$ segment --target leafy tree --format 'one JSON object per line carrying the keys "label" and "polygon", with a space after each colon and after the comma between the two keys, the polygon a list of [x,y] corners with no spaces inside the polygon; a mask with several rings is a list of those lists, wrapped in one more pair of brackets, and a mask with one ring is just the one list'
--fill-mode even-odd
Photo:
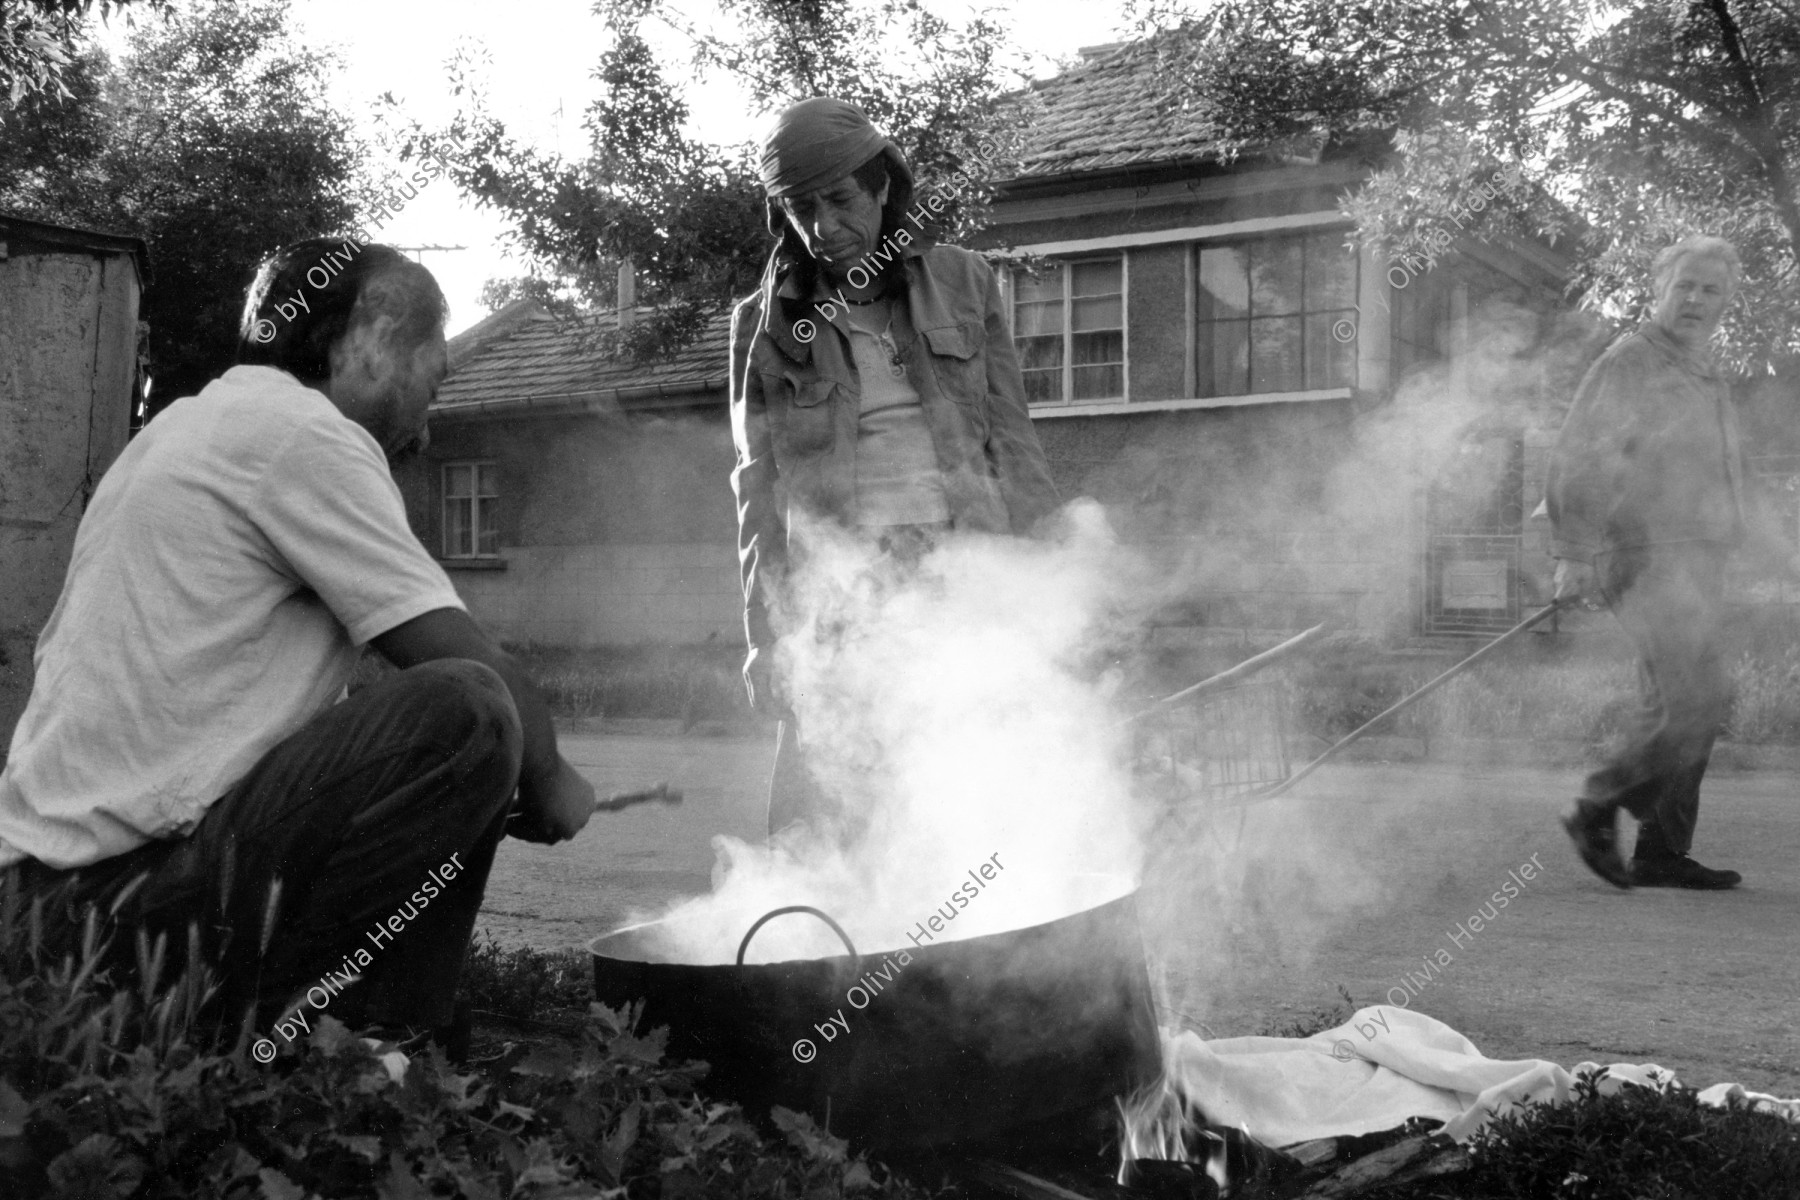
{"label": "leafy tree", "polygon": [[[1380,171],[1346,206],[1377,248],[1405,255],[1458,214],[1491,207],[1498,219],[1486,227],[1570,239],[1577,245],[1582,302],[1616,316],[1643,311],[1649,300],[1648,264],[1657,249],[1690,232],[1713,232],[1736,242],[1746,266],[1745,291],[1726,321],[1725,357],[1740,368],[1761,368],[1800,351],[1800,15],[1791,0],[1636,0],[1463,0],[1426,4],[1403,0],[1230,0],[1199,17],[1178,9],[1179,0],[1150,0],[1140,11],[1159,59],[1165,101],[1212,131],[1227,156],[1266,141],[1322,132],[1338,145],[1381,145]],[[1520,168],[1537,184],[1495,204],[1474,200],[1474,184],[1506,166]]]}
{"label": "leafy tree", "polygon": [[[0,3],[0,110],[18,105],[25,97],[46,93],[65,98],[72,96],[64,75],[76,57],[75,46],[84,17],[97,9],[104,19],[133,0],[23,0],[19,3]],[[166,0],[139,0],[140,7],[166,8]]]}
{"label": "leafy tree", "polygon": [[153,274],[139,315],[149,324],[154,400],[159,404],[196,390],[230,364],[244,289],[258,260],[283,243],[349,226],[364,192],[359,175],[362,152],[349,121],[326,96],[333,60],[294,41],[287,28],[288,0],[189,0],[136,31],[117,65],[95,48],[77,55],[65,73],[66,98],[38,92],[0,117],[0,208],[45,220],[137,234],[148,242]]}
{"label": "leafy tree", "polygon": [[616,351],[643,357],[669,353],[697,334],[711,316],[756,286],[770,247],[754,146],[710,146],[683,133],[688,107],[641,31],[646,20],[659,19],[685,34],[694,48],[694,68],[722,68],[747,82],[757,105],[771,112],[807,95],[834,95],[860,104],[905,150],[924,188],[965,168],[982,178],[943,193],[949,205],[939,221],[954,236],[979,221],[987,178],[1018,140],[1001,135],[1019,123],[1020,106],[1005,93],[1024,76],[1008,69],[1002,29],[985,10],[954,27],[912,0],[875,4],[853,0],[723,0],[723,14],[739,26],[729,37],[687,28],[662,0],[613,0],[599,7],[612,38],[595,71],[605,93],[586,113],[589,152],[578,162],[547,156],[513,139],[487,109],[476,66],[467,56],[453,67],[453,86],[470,97],[469,105],[446,131],[411,130],[402,152],[410,155],[459,137],[467,149],[456,175],[465,192],[506,216],[534,266],[535,284],[512,283],[490,289],[493,300],[523,294],[560,298],[563,313],[617,305],[617,265],[629,259],[637,275],[639,303],[652,307],[653,317],[620,335],[594,335]]}

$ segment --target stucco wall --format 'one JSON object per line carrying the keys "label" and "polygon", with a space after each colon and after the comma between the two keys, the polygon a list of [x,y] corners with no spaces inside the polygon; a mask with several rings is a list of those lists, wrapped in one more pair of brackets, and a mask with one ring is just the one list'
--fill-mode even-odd
{"label": "stucco wall", "polygon": [[1115,528],[1162,568],[1158,577],[1168,592],[1159,623],[1289,630],[1322,621],[1403,635],[1413,619],[1411,596],[1412,497],[1403,486],[1379,503],[1348,503],[1333,478],[1356,417],[1348,401],[1038,420],[1037,428],[1064,496],[1090,496],[1105,504]]}
{"label": "stucco wall", "polygon": [[0,749],[9,738],[29,687],[29,652],[60,591],[78,524],[94,486],[124,445],[128,431],[135,358],[138,287],[136,268],[128,255],[33,246],[19,238],[0,238],[6,249],[0,253],[0,645],[9,661],[0,675]]}
{"label": "stucco wall", "polygon": [[492,564],[446,563],[454,583],[475,617],[502,639],[580,646],[656,641],[690,643],[742,637],[735,508],[729,484],[733,454],[722,401],[705,406],[657,414],[594,413],[433,422],[429,455],[398,473],[414,527],[429,550],[442,554],[442,465],[459,461],[491,461],[498,469],[500,561]]}

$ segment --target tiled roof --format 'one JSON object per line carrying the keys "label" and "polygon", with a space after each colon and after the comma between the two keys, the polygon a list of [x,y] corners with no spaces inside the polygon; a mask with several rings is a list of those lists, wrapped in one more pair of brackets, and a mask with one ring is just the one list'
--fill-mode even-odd
{"label": "tiled roof", "polygon": [[1162,111],[1157,98],[1163,88],[1156,69],[1158,49],[1154,39],[1087,51],[1088,60],[1067,71],[1033,85],[1034,100],[1041,108],[1027,133],[1020,178],[1030,178],[1065,173],[1084,173],[1143,165],[1202,160],[1212,157],[1215,144],[1191,115]]}
{"label": "tiled roof", "polygon": [[[453,370],[440,388],[431,410],[436,415],[449,416],[524,409],[605,409],[663,398],[704,398],[707,393],[725,391],[728,374],[729,313],[722,313],[710,322],[700,337],[668,360],[643,362],[607,357],[584,330],[561,327],[553,316],[523,301],[497,313],[449,341]],[[616,314],[606,312],[597,318],[602,331],[616,329]]]}

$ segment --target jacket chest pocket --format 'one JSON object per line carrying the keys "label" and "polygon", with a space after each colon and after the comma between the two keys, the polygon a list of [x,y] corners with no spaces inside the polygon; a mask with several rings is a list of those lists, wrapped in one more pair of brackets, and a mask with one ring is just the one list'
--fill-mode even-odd
{"label": "jacket chest pocket", "polygon": [[923,330],[922,336],[930,351],[930,365],[942,393],[959,404],[983,409],[987,394],[987,365],[985,359],[985,326],[981,321]]}
{"label": "jacket chest pocket", "polygon": [[833,440],[834,406],[828,402],[836,385],[833,381],[821,379],[801,379],[789,374],[764,372],[763,377],[764,391],[772,430],[782,459],[817,454],[829,448]]}

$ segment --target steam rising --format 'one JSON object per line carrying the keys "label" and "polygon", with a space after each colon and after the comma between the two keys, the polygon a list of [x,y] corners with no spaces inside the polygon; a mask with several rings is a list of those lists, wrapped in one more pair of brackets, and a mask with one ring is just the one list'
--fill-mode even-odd
{"label": "steam rising", "polygon": [[[916,947],[909,934],[937,914],[945,928],[925,945],[1054,920],[1144,885],[1137,901],[1148,947],[1168,964],[1161,997],[1165,1010],[1190,1022],[1216,1013],[1261,974],[1302,970],[1335,932],[1389,901],[1397,886],[1347,854],[1305,792],[1252,807],[1240,835],[1235,816],[1157,829],[1159,795],[1132,776],[1135,728],[1124,719],[1144,706],[1104,665],[1145,646],[1147,617],[1172,602],[1210,593],[1252,593],[1262,607],[1247,624],[1297,628],[1283,595],[1355,596],[1337,615],[1354,633],[1410,632],[1422,489],[1447,480],[1477,491],[1493,482],[1468,433],[1496,423],[1552,435],[1561,418],[1553,408],[1599,344],[1573,322],[1548,330],[1534,313],[1498,302],[1451,334],[1466,352],[1409,376],[1390,403],[1354,416],[1346,409],[1245,415],[1243,425],[1171,425],[1068,484],[1113,502],[1072,502],[1054,535],[1034,540],[955,534],[906,570],[829,524],[796,528],[807,554],[789,583],[798,601],[779,614],[781,659],[812,767],[825,791],[842,799],[848,820],[829,837],[788,837],[772,847],[718,837],[712,894],[677,905],[655,931],[654,955],[674,962],[727,963],[755,918],[777,907],[809,903],[835,916],[866,956]],[[809,916],[783,916],[756,934],[747,963],[843,954],[837,935]],[[969,871],[997,853],[1004,871],[963,908],[950,903]],[[1279,547],[1284,584],[1272,587],[1256,538]],[[1281,640],[1252,634],[1223,666]],[[1372,545],[1361,564],[1319,551]],[[1290,750],[1302,762],[1317,745],[1294,737]]]}
{"label": "steam rising", "polygon": [[[1134,574],[1097,505],[1077,502],[1064,512],[1059,530],[1042,541],[968,534],[949,537],[909,570],[827,524],[795,530],[807,552],[789,587],[799,601],[781,614],[780,662],[806,743],[807,761],[824,791],[842,802],[847,819],[817,836],[789,836],[772,848],[717,837],[713,893],[675,908],[659,952],[678,962],[728,962],[754,918],[782,905],[811,904],[835,916],[865,953],[959,939],[1054,920],[1131,889],[1139,860],[1124,732],[1110,699],[1117,680],[1088,666]],[[769,961],[843,953],[842,944],[821,922],[785,916],[759,932],[745,961]],[[972,871],[997,854],[1000,873],[961,905],[951,900]],[[918,942],[908,936],[936,914],[945,928]]]}

